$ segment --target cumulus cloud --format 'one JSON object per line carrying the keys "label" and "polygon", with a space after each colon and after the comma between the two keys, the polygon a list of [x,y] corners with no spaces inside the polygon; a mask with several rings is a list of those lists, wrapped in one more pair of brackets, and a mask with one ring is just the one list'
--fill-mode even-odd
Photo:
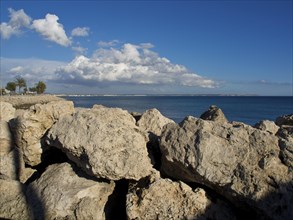
{"label": "cumulus cloud", "polygon": [[38,19],[33,21],[32,26],[35,30],[41,34],[46,39],[54,42],[60,45],[65,46],[69,46],[71,43],[70,39],[67,36],[64,29],[62,24],[58,23],[59,18],[55,15],[51,14],[47,14],[44,19]]}
{"label": "cumulus cloud", "polygon": [[78,28],[74,28],[71,33],[72,36],[75,36],[84,37],[89,35],[89,30],[91,30],[87,27],[76,27]]}
{"label": "cumulus cloud", "polygon": [[57,61],[37,59],[21,59],[5,58],[1,57],[1,76],[3,81],[9,81],[14,80],[16,76],[21,76],[28,80],[33,82],[41,80],[54,80],[55,76],[55,71],[62,66],[66,65],[66,63]]}
{"label": "cumulus cloud", "polygon": [[159,84],[174,85],[208,88],[213,88],[217,86],[216,82],[210,79],[207,79],[192,72],[182,65],[174,64],[167,59],[168,58],[161,57],[156,53],[149,49],[150,43],[148,46],[129,44],[124,44],[121,49],[116,49],[112,48],[108,49],[102,48],[98,49],[91,58],[83,56],[79,56],[66,65],[57,69],[56,74],[57,79],[64,81],[68,81],[77,83],[84,83],[93,84],[93,82],[99,83],[104,82],[116,82],[153,85]]}
{"label": "cumulus cloud", "polygon": [[111,47],[115,46],[120,42],[117,40],[114,40],[110,41],[100,41],[96,44],[100,47]]}
{"label": "cumulus cloud", "polygon": [[72,50],[75,51],[75,52],[77,55],[81,55],[86,54],[87,50],[88,49],[80,46],[75,46],[77,47],[72,47]]}
{"label": "cumulus cloud", "polygon": [[10,19],[8,23],[4,22],[3,21],[0,25],[0,34],[3,39],[8,39],[13,35],[17,35],[21,33],[21,29],[24,27],[29,27],[32,19],[25,13],[23,9],[16,11],[11,8],[8,9]]}
{"label": "cumulus cloud", "polygon": [[14,74],[21,74],[24,70],[25,69],[21,66],[17,66],[12,68],[7,72]]}

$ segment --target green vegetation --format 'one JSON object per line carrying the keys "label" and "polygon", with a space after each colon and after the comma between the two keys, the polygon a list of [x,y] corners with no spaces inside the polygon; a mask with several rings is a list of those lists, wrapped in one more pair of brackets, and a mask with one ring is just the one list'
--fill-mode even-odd
{"label": "green vegetation", "polygon": [[46,89],[46,85],[43,81],[39,81],[36,85],[36,91],[39,95],[40,94],[44,93]]}
{"label": "green vegetation", "polygon": [[27,88],[27,83],[25,79],[21,77],[17,77],[15,81],[13,82],[8,82],[5,88],[11,92],[15,92],[16,91],[16,87],[18,87],[19,94],[20,94],[21,88],[25,88],[23,90],[24,94],[31,93],[43,94],[45,91],[47,87],[45,83],[42,81],[38,81],[40,82],[36,83],[34,87]]}
{"label": "green vegetation", "polygon": [[15,82],[8,82],[6,86],[6,89],[12,92],[15,92],[16,90],[16,86],[17,86]]}
{"label": "green vegetation", "polygon": [[17,77],[15,81],[15,82],[19,89],[19,94],[21,89],[21,88],[26,87],[26,80],[25,79],[21,77]]}

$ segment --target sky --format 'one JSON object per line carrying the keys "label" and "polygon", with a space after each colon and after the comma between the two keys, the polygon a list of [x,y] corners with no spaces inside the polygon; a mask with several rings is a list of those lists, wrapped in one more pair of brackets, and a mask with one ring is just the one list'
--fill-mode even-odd
{"label": "sky", "polygon": [[38,81],[44,81],[47,85],[47,93],[84,94],[220,94],[293,96],[292,55],[292,21],[293,5],[291,0],[202,1],[117,1],[37,0],[25,1],[1,0],[1,17],[0,24],[1,46],[0,50],[1,72],[1,87],[20,76],[25,78],[29,87],[33,87]]}

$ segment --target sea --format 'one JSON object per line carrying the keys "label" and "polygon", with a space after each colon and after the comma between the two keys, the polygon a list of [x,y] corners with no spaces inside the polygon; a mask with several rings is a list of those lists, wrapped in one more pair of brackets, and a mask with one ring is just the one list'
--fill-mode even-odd
{"label": "sea", "polygon": [[124,109],[130,112],[137,112],[142,113],[147,110],[152,108],[156,108],[165,116],[172,119],[179,124],[186,116],[198,117],[212,105],[215,105],[222,109],[225,115],[229,121],[239,121],[253,126],[258,122],[262,120],[270,120],[274,121],[277,117],[282,115],[293,114],[293,96],[280,96],[276,97],[262,96],[180,96],[176,95],[172,96],[137,95],[69,95],[61,97],[74,102],[75,107],[91,108],[95,104],[99,104],[108,107],[116,107]]}

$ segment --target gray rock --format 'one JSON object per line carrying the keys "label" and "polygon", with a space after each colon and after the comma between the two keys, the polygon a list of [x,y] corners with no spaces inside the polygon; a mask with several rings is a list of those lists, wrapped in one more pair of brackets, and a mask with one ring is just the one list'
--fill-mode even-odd
{"label": "gray rock", "polygon": [[17,180],[21,182],[21,183],[25,183],[36,171],[35,169],[30,168],[26,168],[21,154],[16,147],[9,152],[7,154],[3,155],[0,156],[1,163],[0,170],[0,179],[6,179]]}
{"label": "gray rock", "polygon": [[45,104],[37,104],[33,106],[28,110],[24,112],[15,119],[11,121],[11,125],[15,140],[17,145],[20,149],[23,154],[24,158],[26,164],[33,166],[38,165],[41,161],[41,157],[43,150],[41,143],[41,139],[47,131],[61,116],[73,114],[74,112],[73,102],[69,101],[55,101]]}
{"label": "gray rock", "polygon": [[209,107],[208,111],[204,112],[200,117],[201,119],[213,121],[220,123],[227,123],[228,121],[223,112],[221,109],[214,105],[213,105]]}
{"label": "gray rock", "polygon": [[160,147],[162,154],[162,171],[172,177],[183,181],[201,183],[213,189],[240,207],[252,207],[258,214],[269,218],[276,219],[293,218],[293,209],[289,208],[293,202],[292,173],[289,172],[287,167],[280,161],[279,156],[280,150],[278,144],[278,138],[274,135],[251,127],[240,123],[232,124],[225,123],[221,124],[209,121],[188,117],[180,125],[172,124],[167,124],[162,134]]}
{"label": "gray rock", "polygon": [[278,117],[275,121],[275,122],[278,126],[287,125],[293,126],[293,114],[288,114],[290,115],[286,115]]}
{"label": "gray rock", "polygon": [[263,120],[261,121],[254,126],[254,127],[259,129],[263,131],[267,131],[273,134],[276,134],[278,131],[280,127],[275,124],[275,122],[267,120]]}
{"label": "gray rock", "polygon": [[26,193],[30,207],[35,219],[97,219],[95,220],[105,219],[104,209],[105,205],[108,200],[108,196],[112,194],[115,186],[114,182],[109,183],[90,180],[83,177],[82,173],[75,173],[76,168],[67,163],[63,163],[61,164],[56,164],[49,166],[39,179],[31,183],[28,188]]}
{"label": "gray rock", "polygon": [[175,123],[174,121],[170,119],[165,117],[156,109],[150,109],[143,113],[140,119],[138,120],[137,125],[144,131],[152,134],[156,136],[160,136],[162,131],[162,129],[166,124],[171,123]]}
{"label": "gray rock", "polygon": [[146,137],[135,124],[135,120],[128,112],[118,108],[108,108],[96,105],[90,110],[80,110],[72,116],[67,115],[59,120],[50,130],[47,136],[48,138],[47,143],[52,146],[59,148],[66,153],[68,157],[82,168],[86,172],[90,175],[113,180],[126,179],[132,179],[136,180],[149,175],[152,169],[146,146]]}
{"label": "gray rock", "polygon": [[26,201],[26,198],[24,194],[26,190],[26,186],[17,181],[11,180],[4,180],[0,179],[0,212],[0,218],[3,219],[20,219],[24,220],[28,219],[32,219],[29,211],[29,207]]}
{"label": "gray rock", "polygon": [[11,150],[13,143],[13,139],[10,130],[8,122],[3,120],[0,120],[0,155],[3,154],[5,154]]}
{"label": "gray rock", "polygon": [[8,122],[10,120],[15,117],[15,109],[11,104],[7,102],[2,102],[1,100],[0,105],[0,120],[6,121]]}
{"label": "gray rock", "polygon": [[285,164],[289,167],[289,171],[292,172],[293,172],[293,127],[285,127],[287,128],[282,127],[279,131],[278,133],[279,139],[279,146],[281,151],[280,152],[280,156],[284,164]]}
{"label": "gray rock", "polygon": [[180,181],[174,182],[168,179],[154,178],[149,185],[143,186],[140,182],[131,186],[127,195],[126,206],[127,217],[129,220],[134,219],[151,220],[156,219],[160,220],[175,219],[173,220],[182,219],[236,219],[230,208],[222,202],[215,203],[210,200],[206,194],[205,190],[198,188],[194,190],[184,183]]}
{"label": "gray rock", "polygon": [[31,177],[35,170],[30,168],[25,168],[25,166],[21,152],[15,147],[14,143],[9,127],[8,122],[0,120],[0,175],[0,179],[6,179],[17,180],[23,183],[30,177]]}

